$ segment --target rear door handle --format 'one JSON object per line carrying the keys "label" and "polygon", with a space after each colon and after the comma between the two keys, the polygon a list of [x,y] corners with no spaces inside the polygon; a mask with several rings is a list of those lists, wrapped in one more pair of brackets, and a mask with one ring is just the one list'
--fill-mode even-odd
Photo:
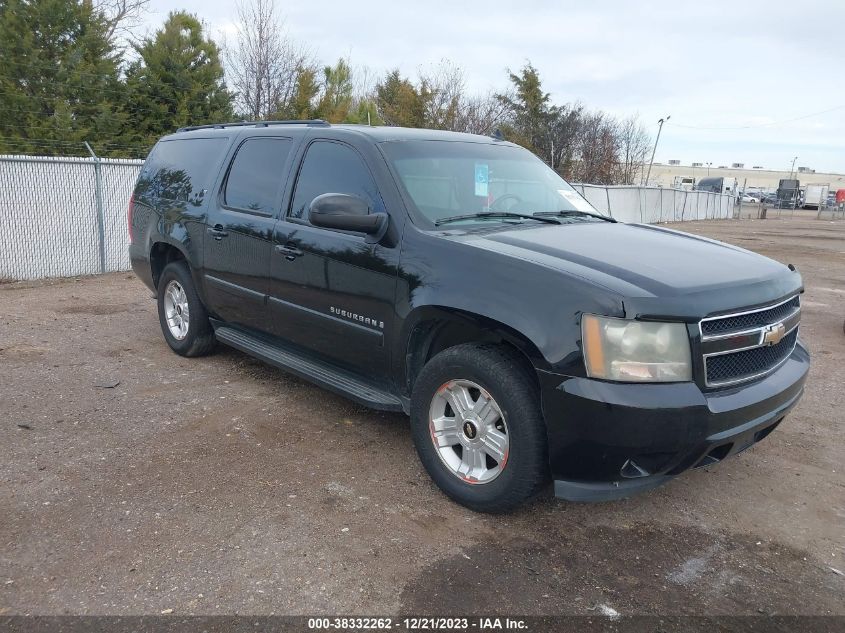
{"label": "rear door handle", "polygon": [[216,240],[220,240],[224,237],[228,236],[228,232],[224,230],[223,226],[218,224],[213,227],[209,227],[207,230],[210,235]]}
{"label": "rear door handle", "polygon": [[303,255],[303,252],[297,248],[289,244],[283,245],[275,245],[275,251],[284,255],[286,260],[291,261],[300,256]]}

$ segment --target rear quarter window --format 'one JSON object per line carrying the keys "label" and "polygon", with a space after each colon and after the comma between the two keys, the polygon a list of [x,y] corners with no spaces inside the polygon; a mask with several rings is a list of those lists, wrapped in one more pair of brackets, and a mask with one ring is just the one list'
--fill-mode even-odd
{"label": "rear quarter window", "polygon": [[228,207],[238,210],[267,215],[273,214],[277,196],[284,181],[284,171],[292,144],[290,139],[273,137],[254,137],[246,140],[240,145],[229,169],[224,190],[224,203]]}
{"label": "rear quarter window", "polygon": [[203,203],[213,177],[212,170],[218,163],[220,157],[228,145],[228,139],[224,137],[214,138],[194,138],[163,140],[156,145],[144,165],[135,189],[135,196],[139,198],[179,201],[198,206]]}

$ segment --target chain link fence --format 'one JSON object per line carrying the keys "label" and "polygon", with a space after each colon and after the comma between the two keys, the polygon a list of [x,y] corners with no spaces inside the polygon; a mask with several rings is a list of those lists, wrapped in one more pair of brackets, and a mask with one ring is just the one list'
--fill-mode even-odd
{"label": "chain link fence", "polygon": [[21,156],[0,155],[0,279],[27,279],[84,275],[129,269],[126,217],[128,201],[143,162],[139,160]]}
{"label": "chain link fence", "polygon": [[[0,155],[0,279],[14,280],[85,275],[129,269],[126,217],[128,202],[143,162],[139,160]],[[621,221],[650,223],[676,221],[732,218],[734,210],[732,196],[706,192],[630,186],[602,186],[575,183],[574,187],[595,207]]]}

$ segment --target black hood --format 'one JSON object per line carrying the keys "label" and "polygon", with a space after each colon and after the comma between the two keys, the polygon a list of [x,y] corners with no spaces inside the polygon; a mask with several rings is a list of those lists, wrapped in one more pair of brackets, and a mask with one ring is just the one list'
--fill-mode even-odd
{"label": "black hood", "polygon": [[[801,277],[783,264],[741,248],[673,230],[648,225],[596,222],[527,228],[522,225],[509,229],[481,234],[475,233],[462,237],[468,244],[537,263],[592,282],[622,296],[627,307],[636,306],[635,314],[673,314],[673,305],[685,306],[674,311],[675,317],[700,316],[726,310],[764,304],[801,289]],[[702,298],[700,302],[690,301],[696,297]]]}

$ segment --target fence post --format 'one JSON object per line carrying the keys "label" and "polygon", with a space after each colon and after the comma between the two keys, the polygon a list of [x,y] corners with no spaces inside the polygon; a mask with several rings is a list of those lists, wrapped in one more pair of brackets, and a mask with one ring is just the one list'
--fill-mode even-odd
{"label": "fence post", "polygon": [[661,187],[659,191],[660,192],[659,199],[659,208],[658,223],[662,222],[663,220],[663,188]]}
{"label": "fence post", "polygon": [[610,217],[614,217],[611,209],[610,197],[609,192],[609,186],[605,185],[605,189],[607,202],[607,210]]}
{"label": "fence post", "polygon": [[95,153],[89,143],[86,140],[84,143],[90,154],[93,160],[95,179],[95,193],[97,217],[97,223],[99,244],[100,273],[106,273],[105,252],[105,239],[104,218],[102,180],[101,159]]}
{"label": "fence post", "polygon": [[646,190],[646,189],[642,187],[638,189],[638,201],[639,209],[640,221],[642,224],[643,218],[643,196]]}

